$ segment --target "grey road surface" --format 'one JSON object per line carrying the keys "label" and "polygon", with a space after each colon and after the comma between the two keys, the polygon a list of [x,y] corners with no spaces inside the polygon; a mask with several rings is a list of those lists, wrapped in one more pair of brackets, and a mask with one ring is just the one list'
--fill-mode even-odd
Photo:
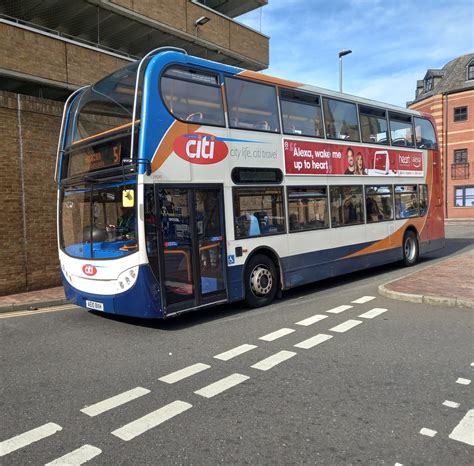
{"label": "grey road surface", "polygon": [[[1,465],[46,464],[58,460],[63,464],[290,464],[472,464],[474,448],[472,425],[474,359],[473,310],[392,301],[377,295],[377,286],[408,272],[396,264],[293,290],[271,306],[251,311],[242,304],[226,305],[160,323],[109,317],[76,308],[0,319],[2,367],[1,387],[0,460]],[[448,248],[425,259],[418,268],[473,247],[469,232],[449,230]]]}

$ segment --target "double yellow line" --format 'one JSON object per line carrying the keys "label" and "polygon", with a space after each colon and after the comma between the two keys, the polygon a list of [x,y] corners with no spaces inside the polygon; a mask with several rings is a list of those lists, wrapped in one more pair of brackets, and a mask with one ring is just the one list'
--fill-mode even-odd
{"label": "double yellow line", "polygon": [[17,317],[25,317],[39,314],[57,312],[79,309],[79,307],[71,304],[66,305],[51,307],[41,308],[37,310],[14,311],[0,314],[0,319],[5,319]]}

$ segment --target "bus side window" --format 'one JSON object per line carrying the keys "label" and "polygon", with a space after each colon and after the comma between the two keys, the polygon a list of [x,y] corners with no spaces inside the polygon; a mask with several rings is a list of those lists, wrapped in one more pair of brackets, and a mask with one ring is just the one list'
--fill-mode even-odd
{"label": "bus side window", "polygon": [[415,128],[416,144],[417,148],[424,149],[437,149],[436,134],[431,122],[427,119],[419,118],[415,117],[414,120]]}
{"label": "bus side window", "polygon": [[414,147],[413,127],[412,123],[412,119],[410,115],[400,114],[393,112],[389,112],[390,133],[392,145],[397,146],[410,147]]}
{"label": "bus side window", "polygon": [[340,139],[350,141],[360,141],[359,129],[356,106],[354,103],[346,102],[338,100],[326,98],[323,98],[324,113],[326,128],[326,136],[330,139]]}
{"label": "bus side window", "polygon": [[323,135],[322,118],[319,96],[286,89],[280,89],[280,101],[283,125],[283,130],[285,134],[295,134],[307,136],[320,137]]}
{"label": "bus side window", "polygon": [[[234,188],[234,202],[235,235],[236,239],[254,236],[284,233],[285,229],[282,188]],[[254,210],[259,207],[261,210]]]}
{"label": "bus side window", "polygon": [[217,75],[210,74],[191,69],[187,69],[182,67],[171,67],[166,70],[164,75],[161,80],[161,93],[165,104],[171,114],[176,118],[188,122],[218,126],[225,126],[224,110],[222,96]]}
{"label": "bus side window", "polygon": [[231,128],[250,129],[269,132],[280,132],[277,104],[276,91],[274,86],[244,80],[227,77],[225,79],[225,87],[229,119],[229,124]]}
{"label": "bus side window", "polygon": [[386,115],[386,111],[384,110],[366,106],[359,105],[359,115],[361,127],[362,142],[365,142],[381,144],[388,144],[388,127]]}
{"label": "bus side window", "polygon": [[403,186],[395,186],[395,204],[396,218],[401,219],[415,217],[419,216],[419,208],[417,192],[417,185],[405,185]]}

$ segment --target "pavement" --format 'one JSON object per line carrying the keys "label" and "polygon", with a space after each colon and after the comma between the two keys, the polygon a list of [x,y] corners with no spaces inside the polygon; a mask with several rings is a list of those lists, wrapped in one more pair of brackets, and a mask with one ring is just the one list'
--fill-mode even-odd
{"label": "pavement", "polygon": [[[381,295],[393,299],[415,303],[421,303],[454,307],[474,308],[474,248],[427,267],[418,269],[414,272],[379,286],[378,290]],[[62,286],[48,289],[28,292],[0,297],[0,313],[13,312],[23,310],[34,310],[67,304]]]}
{"label": "pavement", "polygon": [[451,258],[446,259],[433,265],[420,269],[412,273],[379,286],[379,294],[389,298],[416,303],[421,303],[451,307],[462,307],[474,309],[474,248]]}

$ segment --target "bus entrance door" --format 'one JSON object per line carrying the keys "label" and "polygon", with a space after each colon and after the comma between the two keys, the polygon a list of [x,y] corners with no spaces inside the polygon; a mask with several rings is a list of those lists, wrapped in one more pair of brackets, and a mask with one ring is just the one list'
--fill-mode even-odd
{"label": "bus entrance door", "polygon": [[156,188],[161,224],[159,235],[160,249],[160,272],[165,314],[186,310],[226,299],[225,258],[225,244],[222,187],[169,187],[161,186]]}

